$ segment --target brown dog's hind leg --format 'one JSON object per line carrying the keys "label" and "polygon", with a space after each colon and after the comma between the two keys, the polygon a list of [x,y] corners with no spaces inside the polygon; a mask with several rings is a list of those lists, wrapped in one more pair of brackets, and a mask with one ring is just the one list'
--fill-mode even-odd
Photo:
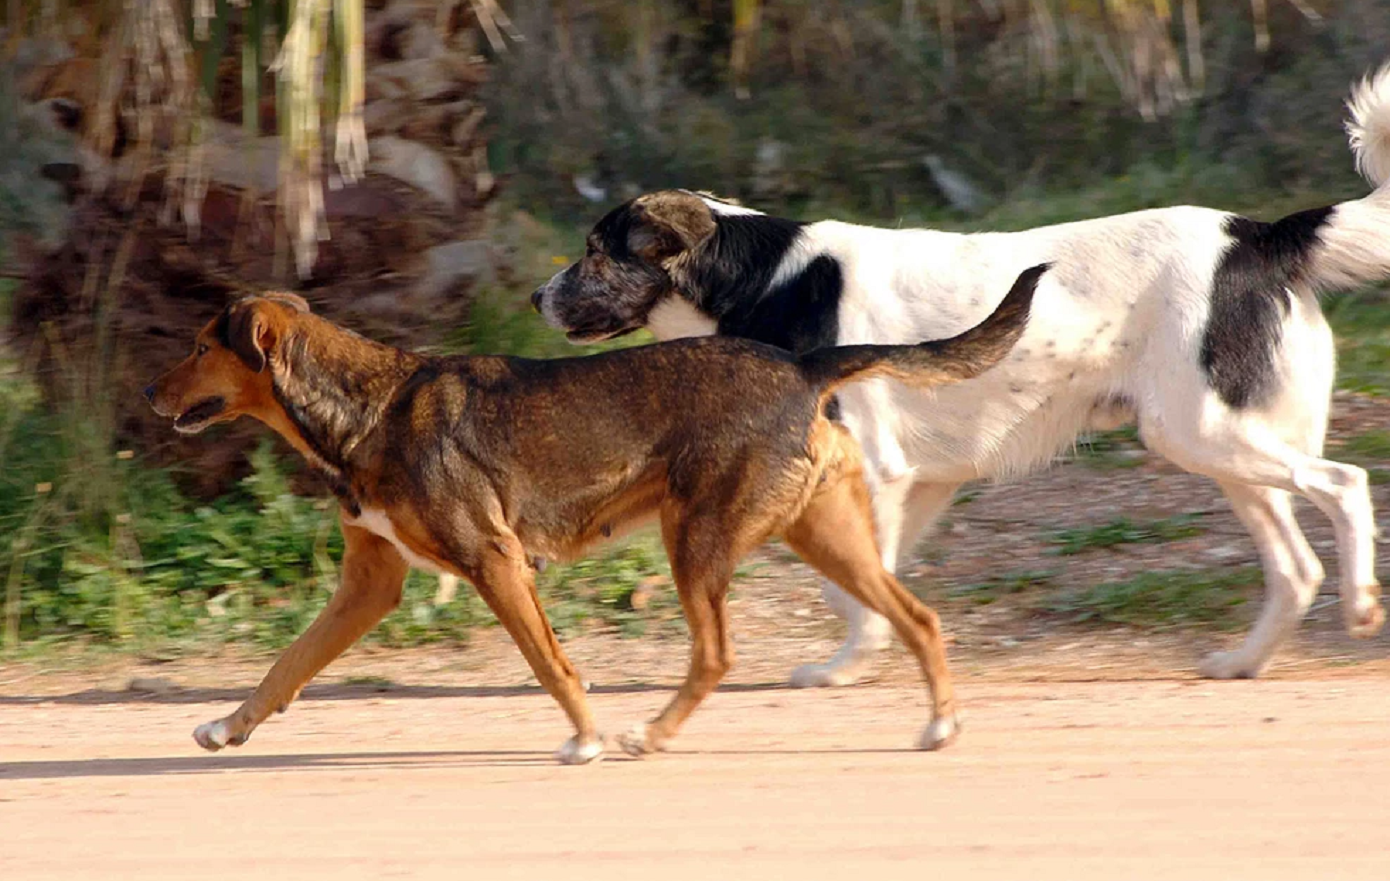
{"label": "brown dog's hind leg", "polygon": [[214,751],[228,745],[237,746],[245,742],[256,727],[274,711],[283,711],[298,695],[304,685],[398,605],[408,566],[391,543],[363,529],[343,524],[345,545],[340,586],[314,621],[279,658],[252,695],[236,712],[222,719],[200,725],[193,734],[200,747]]}
{"label": "brown dog's hind leg", "polygon": [[556,758],[567,764],[583,764],[602,756],[603,746],[588,705],[583,683],[560,646],[541,605],[535,587],[533,570],[521,544],[513,535],[493,540],[484,552],[475,587],[517,645],[541,684],[560,705],[576,729],[576,734],[557,751]]}
{"label": "brown dog's hind leg", "polygon": [[920,602],[883,568],[876,543],[869,493],[857,473],[831,473],[792,526],[783,535],[787,542],[797,554],[869,608],[885,616],[920,663],[933,700],[933,716],[918,744],[924,749],[938,749],[952,742],[958,731],[951,680],[938,615]]}
{"label": "brown dog's hind leg", "polygon": [[657,717],[649,723],[637,725],[617,738],[619,745],[630,755],[639,756],[662,750],[697,706],[715,689],[734,662],[734,652],[729,636],[726,597],[735,562],[717,523],[712,518],[697,525],[677,522],[674,516],[663,516],[662,530],[676,585],[691,636],[691,657],[687,676],[674,697]]}

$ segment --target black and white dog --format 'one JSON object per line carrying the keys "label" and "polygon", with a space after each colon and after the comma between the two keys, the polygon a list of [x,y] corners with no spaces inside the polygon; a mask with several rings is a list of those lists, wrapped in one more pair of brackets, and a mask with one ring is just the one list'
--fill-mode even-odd
{"label": "black and white dog", "polygon": [[[1358,167],[1376,189],[1364,198],[1266,223],[1203,207],[1171,207],[1005,234],[880,229],[832,221],[808,223],[772,217],[689,191],[663,191],[638,197],[607,214],[589,234],[586,255],[535,292],[533,302],[549,322],[580,342],[607,338],[645,326],[661,339],[714,333],[753,338],[799,352],[831,344],[902,343],[954,335],[985,317],[1023,269],[1047,261],[1055,266],[1040,283],[1030,327],[1008,360],[977,379],[923,393],[890,381],[870,381],[849,388],[840,395],[841,415],[870,460],[883,561],[890,570],[966,481],[1023,473],[1050,461],[1083,431],[1136,422],[1145,444],[1187,470],[1215,478],[1258,545],[1266,578],[1266,602],[1254,627],[1239,649],[1207,656],[1202,674],[1219,678],[1256,676],[1306,612],[1325,574],[1293,516],[1291,493],[1306,497],[1335,524],[1344,620],[1353,636],[1374,635],[1385,622],[1374,569],[1375,524],[1365,470],[1321,457],[1336,363],[1333,340],[1315,294],[1390,276],[1390,70],[1389,66],[1354,88],[1347,127]],[[826,600],[851,623],[847,643],[829,663],[798,668],[794,685],[852,683],[888,635],[888,625],[827,584]]]}

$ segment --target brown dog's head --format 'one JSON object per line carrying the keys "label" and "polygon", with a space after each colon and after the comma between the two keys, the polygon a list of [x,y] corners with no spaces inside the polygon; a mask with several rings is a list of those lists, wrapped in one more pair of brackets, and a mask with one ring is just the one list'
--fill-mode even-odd
{"label": "brown dog's head", "polygon": [[295,316],[310,311],[307,302],[297,295],[279,292],[242,298],[228,306],[196,336],[193,354],[145,388],[144,395],[158,414],[174,419],[174,428],[182,434],[196,434],[215,423],[229,421],[241,415],[259,415],[274,406],[272,380],[266,366]]}
{"label": "brown dog's head", "polygon": [[572,342],[592,342],[612,338],[642,327],[654,306],[676,291],[671,272],[679,260],[705,243],[716,231],[715,212],[724,206],[732,213],[746,210],[690,191],[674,190],[646,194],[623,204],[600,220],[587,237],[585,257],[553,277],[532,295],[532,304],[552,326],[565,330]]}

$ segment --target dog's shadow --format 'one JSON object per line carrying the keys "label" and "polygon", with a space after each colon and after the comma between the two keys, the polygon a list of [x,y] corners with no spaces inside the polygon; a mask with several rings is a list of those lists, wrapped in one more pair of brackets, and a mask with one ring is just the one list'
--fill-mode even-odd
{"label": "dog's shadow", "polygon": [[153,757],[0,762],[0,782],[22,780],[116,777],[141,777],[238,772],[353,771],[373,771],[397,769],[484,766],[488,767],[557,766],[552,753],[540,751],[483,750],[477,751],[452,750],[396,751],[260,755],[230,754],[215,756],[197,754]]}
{"label": "dog's shadow", "polygon": [[[59,695],[0,695],[0,707],[45,704],[77,705],[138,704],[193,704],[243,701],[255,688],[249,684],[241,687],[191,688],[175,687],[157,691],[90,689]],[[546,692],[538,685],[508,686],[429,686],[388,683],[340,683],[308,686],[296,701],[350,701],[385,697],[407,699],[511,697],[538,695],[545,696]],[[680,684],[674,681],[670,683],[645,682],[605,685],[597,684],[588,688],[589,695],[659,693],[672,693]],[[721,684],[719,691],[725,693],[775,691],[790,688],[783,682]]]}

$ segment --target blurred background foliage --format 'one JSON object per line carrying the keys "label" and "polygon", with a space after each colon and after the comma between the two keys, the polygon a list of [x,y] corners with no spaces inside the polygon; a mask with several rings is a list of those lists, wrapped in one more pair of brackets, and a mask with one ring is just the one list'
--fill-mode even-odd
{"label": "blurred background foliage", "polygon": [[946,207],[968,217],[1005,202],[1064,192],[1128,174],[1163,172],[1145,201],[1173,201],[1172,176],[1209,190],[1357,189],[1339,129],[1348,81],[1381,61],[1390,36],[1390,6],[1373,0],[1213,2],[1194,0],[867,0],[863,2],[778,0],[653,2],[516,0],[508,8],[529,43],[501,58],[491,88],[496,162],[518,199],[579,211],[584,191],[600,203],[662,184],[706,186],[788,212],[855,211],[879,219],[929,216]]}
{"label": "blurred background foliage", "polygon": [[[300,630],[334,584],[335,515],[284,449],[245,425],[181,443],[139,403],[137,388],[184,352],[194,329],[237,293],[277,285],[298,288],[325,314],[380,338],[433,350],[576,354],[524,308],[534,285],[578,254],[586,227],[617,201],[662,185],[709,189],[773,212],[964,229],[1012,229],[1167,204],[1202,202],[1266,217],[1363,193],[1340,129],[1349,82],[1385,60],[1390,41],[1390,0],[375,0],[5,0],[0,79],[0,310],[7,332],[0,346],[0,646],[9,651],[75,639],[157,653],[214,640],[278,647]],[[630,634],[675,617],[668,592],[647,598],[666,573],[649,537],[576,567],[550,569],[542,586],[565,629],[604,625]],[[1341,342],[1344,388],[1390,394],[1390,307],[1372,290],[1328,301]],[[436,605],[429,580],[412,575],[404,605],[375,636],[393,643],[459,638],[490,617],[474,598]]]}

